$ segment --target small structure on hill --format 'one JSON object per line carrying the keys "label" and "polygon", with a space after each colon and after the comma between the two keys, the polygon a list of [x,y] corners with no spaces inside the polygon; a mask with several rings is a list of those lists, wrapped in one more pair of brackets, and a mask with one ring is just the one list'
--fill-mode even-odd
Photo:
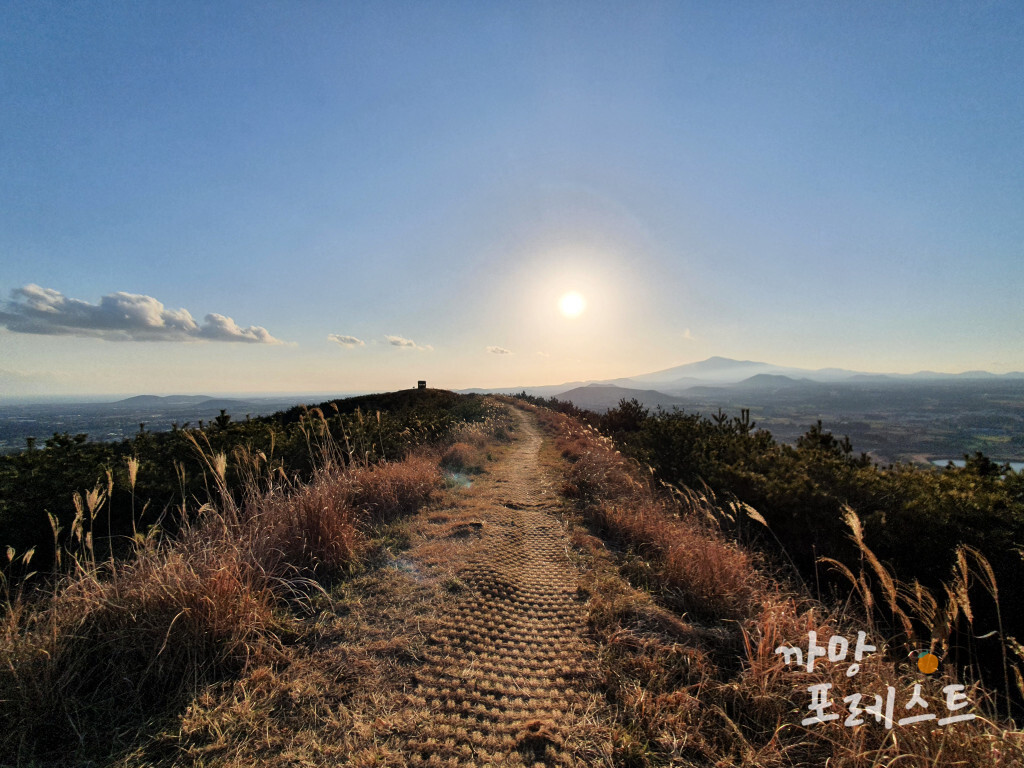
{"label": "small structure on hill", "polygon": [[419,380],[418,382],[418,386],[417,388],[421,390],[426,389],[426,381],[424,380]]}

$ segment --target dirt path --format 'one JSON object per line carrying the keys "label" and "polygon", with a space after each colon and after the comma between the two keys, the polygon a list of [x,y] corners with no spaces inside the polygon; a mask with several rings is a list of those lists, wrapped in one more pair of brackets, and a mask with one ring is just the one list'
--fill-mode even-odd
{"label": "dirt path", "polygon": [[[408,698],[407,718],[414,712],[415,724],[405,743],[405,757],[411,766],[575,765],[571,743],[594,704],[585,676],[589,656],[577,587],[578,573],[568,558],[566,532],[555,515],[555,491],[537,456],[542,440],[531,416],[515,410],[519,423],[515,441],[506,456],[464,492],[463,513],[452,518],[436,514],[431,522],[444,528],[455,575],[450,581],[451,602],[443,606],[438,629],[432,634],[422,669],[416,675],[416,688]],[[409,553],[415,565],[418,552]]]}

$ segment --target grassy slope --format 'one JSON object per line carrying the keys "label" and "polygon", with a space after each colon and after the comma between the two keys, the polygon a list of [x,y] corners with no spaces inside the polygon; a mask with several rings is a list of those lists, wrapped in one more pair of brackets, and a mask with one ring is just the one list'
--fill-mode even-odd
{"label": "grassy slope", "polygon": [[[67,580],[49,606],[14,604],[7,615],[0,640],[9,665],[0,675],[6,732],[0,762],[60,759],[72,764],[90,758],[106,763],[223,765],[390,764],[388,694],[407,685],[420,662],[432,611],[445,590],[463,588],[455,576],[426,587],[400,568],[409,530],[403,515],[421,507],[439,486],[438,466],[473,472],[500,458],[508,425],[499,418],[488,425],[461,430],[432,452],[402,464],[331,471],[288,493],[268,491],[215,509],[173,543],[142,545],[136,560],[113,570],[89,561],[88,548],[78,550],[82,571]],[[895,688],[899,703],[921,682],[933,712],[949,679],[926,678],[912,670],[866,620],[820,605],[765,571],[757,555],[724,538],[714,520],[721,510],[699,496],[669,500],[656,493],[637,465],[620,457],[606,440],[569,418],[538,409],[537,417],[551,436],[542,458],[551,471],[564,476],[565,515],[597,653],[596,668],[606,704],[598,730],[612,745],[608,754],[615,765],[890,765],[1015,765],[1024,760],[1020,738],[992,716],[938,728],[926,723],[886,729],[874,721],[853,729],[834,723],[804,726],[811,683],[833,683],[834,698]],[[812,628],[821,638],[865,630],[882,652],[866,657],[856,678],[845,677],[846,664],[818,664],[813,674],[787,667],[774,649],[783,644],[802,644]],[[969,685],[970,711],[983,715],[991,709],[984,690]]]}
{"label": "grassy slope", "polygon": [[[607,438],[561,414],[537,410],[569,464],[564,492],[574,503],[580,526],[575,535],[593,566],[592,626],[602,645],[602,661],[610,699],[616,703],[619,718],[632,737],[632,745],[622,745],[624,765],[670,764],[851,766],[1020,765],[1024,759],[1021,733],[995,717],[990,695],[976,684],[965,686],[974,720],[937,727],[934,721],[886,728],[869,714],[865,725],[845,727],[843,697],[855,693],[884,695],[891,685],[901,708],[919,683],[933,713],[946,717],[942,687],[955,683],[947,668],[930,677],[923,674],[871,622],[870,610],[863,616],[819,604],[764,570],[757,556],[724,537],[716,521],[723,511],[697,493],[670,500],[653,491],[640,467],[617,453]],[[813,672],[787,666],[775,649],[784,644],[806,647],[809,630],[825,639],[838,634],[852,640],[863,630],[879,651],[865,657],[856,676],[846,677],[848,663],[817,663]],[[832,711],[843,715],[837,722],[804,726],[800,722],[811,715],[809,685],[831,684]],[[653,595],[661,614],[638,608],[638,601],[617,576]],[[893,718],[924,712],[899,709]]]}
{"label": "grassy slope", "polygon": [[[203,454],[213,498],[172,538],[138,535],[131,556],[116,562],[97,558],[92,535],[102,508],[98,497],[86,496],[68,531],[69,546],[61,552],[66,573],[43,594],[10,594],[0,622],[0,717],[8,727],[0,729],[0,762],[108,760],[177,713],[205,686],[265,667],[277,670],[287,667],[291,647],[308,633],[310,615],[332,586],[373,562],[391,525],[429,502],[442,486],[443,448],[470,426],[446,430],[444,439],[408,451],[403,460],[374,464],[344,459],[342,446],[331,437],[327,418],[306,427],[320,463],[307,483],[290,480],[257,451]],[[493,409],[474,429],[501,432]],[[249,481],[240,489],[228,488],[229,465]],[[451,422],[463,399],[444,392]],[[479,418],[488,412],[476,402],[470,411]]]}

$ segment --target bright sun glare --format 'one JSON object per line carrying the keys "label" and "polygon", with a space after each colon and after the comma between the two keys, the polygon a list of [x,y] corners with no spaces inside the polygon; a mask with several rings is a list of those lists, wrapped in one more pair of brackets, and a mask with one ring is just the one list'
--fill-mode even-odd
{"label": "bright sun glare", "polygon": [[586,302],[583,296],[579,293],[575,291],[570,291],[562,296],[559,301],[559,309],[564,316],[570,318],[578,317],[586,309]]}

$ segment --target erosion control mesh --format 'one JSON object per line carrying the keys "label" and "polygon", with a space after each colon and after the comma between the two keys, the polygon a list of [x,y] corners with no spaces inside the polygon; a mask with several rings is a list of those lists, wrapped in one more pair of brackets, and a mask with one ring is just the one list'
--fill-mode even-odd
{"label": "erosion control mesh", "polygon": [[537,458],[541,440],[531,420],[521,416],[520,437],[488,492],[494,498],[482,509],[480,525],[473,528],[480,540],[457,577],[467,587],[453,596],[451,605],[433,636],[408,705],[423,715],[406,742],[407,758],[411,766],[573,765],[567,742],[585,705],[585,652],[583,616],[577,596],[577,571],[566,556],[566,533],[554,513],[554,493],[545,486]]}

